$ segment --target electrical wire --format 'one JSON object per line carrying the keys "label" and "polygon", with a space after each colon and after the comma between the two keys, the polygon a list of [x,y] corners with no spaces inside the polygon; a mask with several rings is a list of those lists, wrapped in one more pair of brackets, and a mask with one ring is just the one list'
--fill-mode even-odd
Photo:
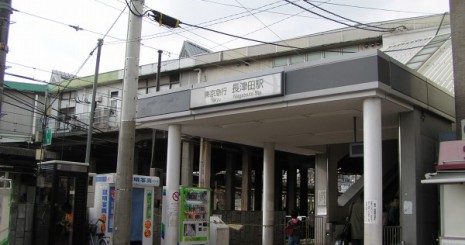
{"label": "electrical wire", "polygon": [[312,6],[325,12],[348,21],[353,22],[360,25],[383,30],[387,30],[387,31],[391,32],[396,30],[396,28],[387,28],[383,27],[375,26],[369,24],[365,24],[348,18],[342,16],[334,13],[323,8],[314,4],[307,0],[303,0],[303,1]]}
{"label": "electrical wire", "polygon": [[127,1],[129,0],[125,0],[127,6],[130,12],[134,15],[138,17],[143,17],[151,10],[148,10],[141,14],[134,6],[134,4],[132,4],[134,8],[134,11],[131,7],[129,2]]}
{"label": "electrical wire", "polygon": [[363,30],[377,32],[390,32],[392,31],[384,30],[378,30],[362,27],[354,25],[351,25],[335,19],[330,18],[326,16],[320,14],[316,12],[301,6],[289,0],[283,0],[295,6],[313,14],[321,17],[328,20],[344,25],[350,27]]}
{"label": "electrical wire", "polygon": [[240,0],[234,0],[243,8],[252,16],[257,20],[266,28],[277,37],[282,41],[284,39],[275,32],[259,18],[253,13],[248,9],[243,6],[245,5],[243,5],[238,1]]}
{"label": "electrical wire", "polygon": [[440,43],[444,43],[452,38],[450,38],[450,37],[444,40],[435,41],[426,43],[425,45],[421,45],[417,46],[402,48],[398,49],[382,50],[381,51],[386,53],[393,52],[405,51],[408,50],[420,48],[424,48],[430,45],[432,45]]}
{"label": "electrical wire", "polygon": [[231,34],[216,30],[205,27],[200,26],[183,22],[180,22],[180,24],[183,24],[187,26],[194,27],[196,28],[205,30],[219,34],[220,34],[244,40],[258,43],[271,45],[276,46],[289,48],[296,49],[303,49],[303,48],[287,45],[280,44],[276,43],[268,42],[250,38],[238,36],[238,35]]}
{"label": "electrical wire", "polygon": [[[53,23],[62,25],[73,28],[74,30],[79,31],[85,31],[90,33],[95,34],[99,36],[104,36],[106,35],[95,31],[89,30],[75,25],[69,24],[48,18],[34,14],[26,12],[16,9],[11,9],[14,11],[37,18],[48,21]],[[107,36],[117,40],[124,40],[124,39],[112,36],[107,35]]]}
{"label": "electrical wire", "polygon": [[[23,100],[16,98],[6,93],[4,95],[14,100],[20,104],[24,105],[29,108],[22,107],[9,103],[9,104],[30,112],[35,113],[36,113],[36,110],[35,105],[30,104],[26,104]],[[23,94],[24,96],[29,98],[31,100],[36,101],[35,98],[30,97],[22,91],[17,90],[13,89],[10,88],[10,89]],[[50,115],[49,117],[56,120],[60,122],[66,122],[60,119],[60,115],[58,115],[58,117]],[[76,122],[88,127],[90,125],[88,124],[77,119],[76,118]],[[65,116],[69,116],[68,114],[64,114],[54,108],[51,108],[55,111]],[[93,131],[96,130],[101,133],[103,133],[103,131],[97,128],[93,128]],[[46,105],[42,102],[37,100],[37,102],[44,106]],[[88,129],[81,126],[78,126],[81,128],[86,130]],[[78,125],[72,125],[71,123],[67,123],[69,125],[76,126]]]}
{"label": "electrical wire", "polygon": [[[353,5],[337,3],[326,3],[329,5],[339,6],[355,8],[370,10],[374,10],[390,12],[402,13],[419,14],[436,14],[434,13],[421,12],[413,11],[408,11],[398,10],[379,8],[369,7]],[[322,3],[322,1],[312,0],[312,2]]]}

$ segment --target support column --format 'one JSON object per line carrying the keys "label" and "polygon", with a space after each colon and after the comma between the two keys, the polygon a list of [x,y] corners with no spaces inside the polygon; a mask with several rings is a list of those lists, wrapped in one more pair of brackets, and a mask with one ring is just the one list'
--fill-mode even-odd
{"label": "support column", "polygon": [[287,173],[287,196],[286,201],[287,199],[286,206],[288,215],[289,214],[294,210],[297,210],[296,200],[297,192],[296,193],[297,185],[297,169],[295,165],[292,161],[292,159],[290,159],[290,161]]}
{"label": "support column", "polygon": [[327,155],[321,154],[315,155],[315,244],[326,244],[327,232],[326,226],[328,210],[327,205],[328,176],[327,167],[328,163],[328,159]]}
{"label": "support column", "polygon": [[308,216],[308,167],[303,166],[299,168],[300,176],[300,196],[299,211],[300,215]]}
{"label": "support column", "polygon": [[183,141],[182,144],[182,157],[181,162],[182,166],[181,171],[181,185],[186,186],[193,186],[193,165],[194,149],[193,144],[187,141]]}
{"label": "support column", "polygon": [[169,125],[168,132],[167,166],[167,177],[166,186],[168,205],[167,204],[168,210],[168,223],[166,227],[165,236],[165,245],[174,245],[178,243],[179,223],[179,203],[172,198],[175,192],[179,192],[181,158],[180,160],[181,152],[181,125]]}
{"label": "support column", "polygon": [[250,156],[250,152],[245,146],[242,150],[242,182],[241,205],[241,209],[242,211],[246,211],[251,210],[251,171]]}
{"label": "support column", "polygon": [[283,184],[283,177],[282,164],[276,163],[275,164],[275,210],[280,211],[278,210],[283,210],[282,194]]}
{"label": "support column", "polygon": [[274,220],[274,184],[275,156],[274,158],[275,151],[275,147],[274,143],[264,143],[264,151],[263,174],[263,201],[262,214],[263,212],[262,244],[267,245],[274,244],[273,240]]}
{"label": "support column", "polygon": [[381,100],[378,98],[368,98],[363,101],[363,116],[364,160],[364,205],[365,209],[364,218],[364,244],[382,244],[382,207],[383,203],[382,196],[382,138],[381,109]]}
{"label": "support column", "polygon": [[233,154],[229,152],[226,157],[226,164],[225,185],[225,210],[235,210],[235,181],[235,172],[233,164]]}
{"label": "support column", "polygon": [[211,188],[210,184],[211,182],[211,143],[207,140],[209,139],[201,138],[200,146],[200,150],[199,171],[199,187],[206,188]]}
{"label": "support column", "polygon": [[254,187],[255,185],[254,198],[254,211],[260,210],[262,206],[263,182],[263,170],[262,165],[258,166],[259,165],[256,165],[255,174],[255,180]]}

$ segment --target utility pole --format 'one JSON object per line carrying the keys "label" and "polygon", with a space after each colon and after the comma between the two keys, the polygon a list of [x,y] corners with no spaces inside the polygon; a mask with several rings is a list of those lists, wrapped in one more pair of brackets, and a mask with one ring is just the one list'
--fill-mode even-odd
{"label": "utility pole", "polygon": [[122,101],[122,105],[120,123],[120,129],[118,143],[117,169],[115,185],[115,211],[113,240],[112,244],[119,245],[126,245],[130,244],[131,200],[132,202],[132,184],[134,160],[135,134],[135,125],[136,105],[139,70],[139,59],[141,38],[142,18],[144,0],[131,0],[129,3],[129,10],[128,31],[126,49]]}
{"label": "utility pole", "polygon": [[465,1],[461,0],[449,0],[450,8],[450,15],[451,35],[452,49],[453,63],[454,81],[455,103],[456,125],[456,139],[462,139],[462,134],[465,133],[461,123],[465,118],[465,48],[465,30],[464,26],[465,20]]}
{"label": "utility pole", "polygon": [[2,108],[1,108],[3,101],[3,88],[5,71],[6,67],[5,62],[6,64],[6,56],[8,52],[8,37],[10,20],[11,8],[11,0],[0,0],[0,116],[2,113]]}
{"label": "utility pole", "polygon": [[95,70],[94,77],[93,89],[91,103],[91,108],[89,118],[89,122],[87,139],[86,150],[85,162],[89,164],[90,167],[90,158],[92,139],[93,127],[95,108],[96,107],[95,102],[96,92],[98,79],[99,69],[100,58],[101,52],[101,48],[103,43],[103,39],[98,39],[98,45]]}

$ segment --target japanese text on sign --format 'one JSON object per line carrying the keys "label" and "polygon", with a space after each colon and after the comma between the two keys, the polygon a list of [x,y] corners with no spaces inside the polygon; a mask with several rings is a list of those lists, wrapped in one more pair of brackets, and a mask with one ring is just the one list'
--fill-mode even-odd
{"label": "japanese text on sign", "polygon": [[365,220],[364,218],[365,223],[372,224],[376,224],[377,222],[378,217],[377,216],[377,209],[379,208],[376,200],[366,200],[365,203],[365,210],[364,214]]}
{"label": "japanese text on sign", "polygon": [[261,98],[270,96],[281,95],[283,91],[282,88],[282,73],[278,73],[269,75],[236,81],[194,89],[191,91],[191,108],[207,106],[233,102],[251,99]]}

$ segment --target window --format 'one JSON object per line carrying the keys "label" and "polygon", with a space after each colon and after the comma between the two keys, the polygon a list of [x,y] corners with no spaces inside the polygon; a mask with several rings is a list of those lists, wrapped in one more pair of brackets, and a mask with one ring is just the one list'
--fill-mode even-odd
{"label": "window", "polygon": [[351,47],[347,47],[343,48],[343,55],[352,53],[356,53],[360,51],[359,50],[358,46],[353,46]]}
{"label": "window", "polygon": [[341,55],[341,51],[337,49],[333,49],[335,50],[331,50],[325,51],[324,56],[325,54],[325,58],[329,58],[334,57]]}
{"label": "window", "polygon": [[172,86],[177,84],[178,86],[175,87],[179,87],[180,79],[180,74],[178,73],[176,74],[171,74],[170,77],[169,85],[170,89],[176,86]]}
{"label": "window", "polygon": [[110,102],[110,116],[116,116],[116,114],[118,107],[118,100],[117,100],[119,93],[118,91],[112,91],[110,94],[111,99]]}
{"label": "window", "polygon": [[296,55],[292,55],[290,58],[290,64],[296,64],[301,63],[305,61],[305,56],[300,54]]}
{"label": "window", "polygon": [[307,54],[307,61],[314,61],[321,60],[322,58],[322,53],[320,52],[314,52]]}
{"label": "window", "polygon": [[287,66],[288,64],[288,57],[278,57],[273,59],[273,67]]}

